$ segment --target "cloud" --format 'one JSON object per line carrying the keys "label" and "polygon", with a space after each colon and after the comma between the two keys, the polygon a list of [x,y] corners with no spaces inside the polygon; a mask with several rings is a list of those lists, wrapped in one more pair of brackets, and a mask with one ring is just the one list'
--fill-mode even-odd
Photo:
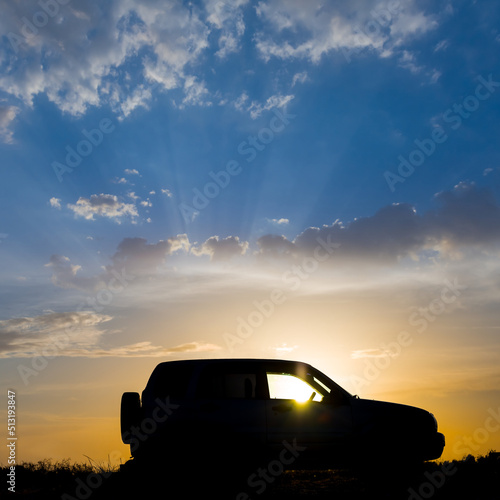
{"label": "cloud", "polygon": [[257,15],[262,22],[262,28],[255,36],[256,46],[262,58],[267,61],[274,57],[284,59],[307,59],[316,64],[324,56],[333,51],[342,51],[349,62],[352,55],[367,49],[371,50],[383,57],[390,55],[408,40],[435,28],[438,24],[435,16],[424,14],[419,8],[418,3],[412,0],[376,5],[368,0],[359,0],[351,2],[291,2],[287,0],[274,0],[267,2],[260,2],[256,8]]}
{"label": "cloud", "polygon": [[104,344],[104,335],[108,332],[102,328],[103,324],[112,320],[112,317],[94,312],[70,312],[56,313],[52,312],[41,316],[16,318],[0,321],[0,358],[31,358],[37,356],[44,356],[48,359],[55,357],[161,357],[174,355],[178,353],[205,352],[212,352],[220,349],[220,346],[210,343],[195,341],[171,347],[158,346],[148,341],[119,346],[109,346]]}
{"label": "cloud", "polygon": [[273,218],[275,219],[267,219],[267,221],[273,224],[280,225],[288,225],[289,223],[289,219],[285,218],[281,218],[279,219]]}
{"label": "cloud", "polygon": [[50,257],[49,262],[44,266],[51,268],[52,272],[51,280],[53,284],[59,287],[68,289],[72,288],[88,290],[92,290],[106,286],[105,285],[105,276],[83,277],[76,274],[83,268],[79,265],[73,264],[72,265],[69,258],[62,255],[55,254]]}
{"label": "cloud", "polygon": [[211,352],[217,351],[221,349],[219,345],[203,342],[192,342],[170,347],[164,347],[155,345],[149,341],[142,342],[111,348],[104,348],[97,346],[91,349],[79,350],[76,352],[68,352],[64,354],[65,356],[105,357],[165,357],[174,355],[180,353],[188,353]]}
{"label": "cloud", "polygon": [[140,175],[139,171],[136,169],[125,169],[124,172],[127,175]]}
{"label": "cloud", "polygon": [[285,355],[287,355],[295,350],[300,346],[296,345],[291,346],[285,343],[282,344],[273,348],[273,349],[278,356]]}
{"label": "cloud", "polygon": [[218,236],[213,236],[205,241],[201,246],[191,248],[192,253],[197,256],[206,255],[210,256],[211,261],[221,261],[228,260],[235,256],[244,255],[247,251],[249,246],[249,242],[240,242],[239,237],[230,236],[220,240]]}
{"label": "cloud", "polygon": [[447,49],[449,47],[450,43],[448,39],[444,39],[439,42],[436,45],[434,49],[434,52],[443,51]]}
{"label": "cloud", "polygon": [[4,105],[0,105],[0,140],[5,143],[10,144],[13,142],[13,132],[10,128],[17,115],[19,111],[19,108],[15,106]]}
{"label": "cloud", "polygon": [[198,81],[196,77],[192,76],[185,77],[184,86],[184,93],[185,95],[181,104],[177,107],[182,108],[186,105],[212,106],[212,103],[210,100],[210,94],[206,86],[204,81]]}
{"label": "cloud", "polygon": [[53,197],[49,200],[49,202],[51,207],[61,210],[61,199]]}
{"label": "cloud", "polygon": [[206,0],[205,4],[205,8],[207,12],[207,22],[215,28],[219,33],[218,44],[219,48],[215,55],[221,59],[225,58],[230,54],[237,52],[240,48],[240,41],[245,31],[245,24],[243,18],[243,13],[241,8],[247,4],[249,0],[236,0],[229,2],[223,2],[219,0]]}
{"label": "cloud", "polygon": [[394,357],[398,356],[394,352],[376,348],[378,349],[371,349],[355,350],[351,352],[351,358],[353,359],[374,358],[387,357],[387,356]]}
{"label": "cloud", "polygon": [[124,238],[118,246],[116,252],[111,258],[112,263],[105,266],[102,273],[91,276],[81,276],[82,266],[77,264],[72,264],[68,257],[56,254],[52,255],[46,266],[52,269],[52,275],[51,279],[53,284],[62,288],[73,289],[79,289],[87,291],[97,291],[103,289],[108,289],[116,294],[116,285],[123,288],[129,285],[138,277],[147,277],[156,273],[159,267],[163,265],[167,256],[171,255],[180,250],[189,251],[190,245],[187,235],[183,234],[160,241],[154,244],[148,244],[147,240],[138,237],[132,238]]}
{"label": "cloud", "polygon": [[[111,0],[107,2],[92,1],[83,2],[55,3],[56,12],[47,16],[47,21],[41,26],[27,27],[37,12],[44,12],[36,2],[2,2],[1,32],[5,34],[7,41],[4,58],[8,62],[0,78],[0,90],[28,106],[33,106],[35,96],[43,95],[63,112],[77,116],[86,113],[89,108],[107,105],[123,119],[139,108],[149,108],[156,90],[167,92],[175,91],[178,107],[210,105],[217,94],[206,87],[211,75],[203,73],[200,67],[210,49],[221,61],[240,51],[246,30],[245,14],[257,12],[259,25],[251,41],[262,58],[303,59],[316,63],[325,55],[333,51],[369,49],[383,57],[401,51],[404,43],[437,27],[437,17],[424,12],[415,0],[387,3],[396,7],[390,13],[384,3],[376,7],[370,0],[358,0],[351,2],[300,2],[285,0],[261,1],[253,8],[247,0],[197,2]],[[17,107],[7,106],[0,111],[0,136],[7,142],[13,141],[9,128],[18,111]],[[295,73],[292,84],[305,81],[306,73]],[[266,105],[255,104],[254,116],[258,116]],[[132,66],[137,68],[132,78],[128,69]]]}
{"label": "cloud", "polygon": [[[139,3],[126,0],[116,0],[104,3],[93,1],[61,5],[56,2],[58,12],[48,17],[48,21],[31,33],[20,20],[31,20],[37,11],[44,12],[32,2],[2,2],[1,32],[8,35],[10,43],[7,48],[9,64],[0,78],[0,89],[31,106],[35,95],[44,94],[63,111],[75,115],[84,114],[89,107],[109,103],[116,112],[126,116],[139,107],[147,107],[154,88],[183,89],[185,81],[193,76],[188,72],[209,45],[208,39],[211,30],[204,18],[207,14],[202,8],[176,1]],[[139,65],[138,79],[119,78],[128,62]],[[228,20],[223,23],[228,26],[232,21]]]}
{"label": "cloud", "polygon": [[433,249],[439,252],[444,256],[450,248],[481,246],[500,242],[500,207],[491,191],[485,188],[478,188],[474,183],[460,183],[451,190],[439,193],[434,197],[438,208],[419,215],[413,206],[403,203],[390,205],[382,208],[372,216],[357,219],[347,224],[337,221],[330,225],[307,228],[292,241],[283,236],[273,235],[265,235],[257,241],[259,248],[257,255],[272,257],[294,257],[306,254],[311,256],[321,242],[339,246],[334,251],[333,263],[352,261],[383,264],[395,264],[405,257],[418,255],[422,251]]}
{"label": "cloud", "polygon": [[[406,259],[410,262],[422,262],[432,254],[434,259],[460,258],[463,249],[486,251],[500,243],[500,207],[491,190],[478,187],[471,183],[460,183],[450,190],[437,193],[434,198],[434,208],[421,214],[410,204],[397,203],[383,207],[373,215],[359,218],[345,224],[338,220],[322,227],[307,227],[292,240],[280,234],[266,234],[257,239],[255,251],[249,252],[250,242],[240,240],[238,236],[219,237],[214,235],[200,244],[191,244],[186,234],[181,234],[151,244],[141,237],[124,238],[118,246],[104,272],[95,276],[84,276],[80,265],[71,263],[69,257],[54,254],[47,265],[53,271],[52,282],[60,287],[97,290],[105,286],[118,273],[125,272],[134,277],[160,277],[159,272],[167,262],[167,258],[181,250],[189,260],[195,257],[209,256],[211,262],[227,261],[235,257],[243,257],[250,266],[254,262],[268,264],[301,260],[305,256],[326,255],[325,250],[329,253],[328,266],[334,267],[367,265],[372,266],[393,266]],[[284,225],[287,219],[276,219],[277,227]]]}
{"label": "cloud", "polygon": [[269,234],[261,237],[256,241],[259,248],[257,254],[261,256],[267,256],[277,258],[285,256],[287,257],[294,256],[299,252],[295,244],[282,235],[275,235]]}
{"label": "cloud", "polygon": [[285,95],[278,94],[272,96],[268,98],[264,104],[259,103],[254,101],[248,106],[246,110],[250,112],[251,119],[256,119],[265,111],[270,110],[274,108],[281,108],[286,106],[294,97],[293,95]]}
{"label": "cloud", "polygon": [[92,312],[74,312],[56,313],[52,312],[41,316],[16,318],[0,321],[0,357],[30,357],[41,353],[45,350],[52,356],[57,356],[68,347],[73,350],[92,346],[103,333],[99,328],[103,323],[110,321],[112,317]]}
{"label": "cloud", "polygon": [[95,216],[110,218],[119,223],[122,217],[131,217],[132,219],[138,215],[135,205],[122,202],[119,201],[117,196],[109,194],[94,194],[88,199],[81,196],[75,204],[67,204],[68,208],[72,210],[77,216],[83,217],[88,220],[94,220]]}
{"label": "cloud", "polygon": [[303,71],[305,72],[296,73],[293,77],[292,82],[292,87],[293,87],[298,83],[304,83],[308,80],[308,76],[307,72]]}
{"label": "cloud", "polygon": [[[183,234],[165,240],[161,240],[157,243],[153,244],[148,244],[146,239],[137,237],[133,238],[124,238],[118,246],[116,253],[112,257],[113,267],[119,269],[126,268],[128,272],[136,274],[142,274],[155,272],[158,267],[164,263],[166,257],[180,250],[189,251],[190,245],[187,235]],[[108,270],[112,269],[109,266]]]}
{"label": "cloud", "polygon": [[456,246],[465,245],[483,245],[500,241],[500,208],[491,190],[484,188],[479,188],[473,183],[467,183],[461,182],[450,191],[444,191],[436,194],[435,198],[439,205],[437,210],[429,211],[424,217],[424,221],[430,233],[433,233],[434,238],[439,241],[445,241]]}

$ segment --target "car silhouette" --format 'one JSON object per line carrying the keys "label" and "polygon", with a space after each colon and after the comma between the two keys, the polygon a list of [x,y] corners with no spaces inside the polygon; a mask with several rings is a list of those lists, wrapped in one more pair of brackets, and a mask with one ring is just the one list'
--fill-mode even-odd
{"label": "car silhouette", "polygon": [[213,463],[216,450],[229,464],[248,459],[249,463],[258,457],[278,457],[284,468],[299,459],[301,465],[328,468],[337,464],[378,460],[385,458],[422,462],[439,458],[444,450],[445,436],[438,432],[436,420],[432,414],[422,409],[405,405],[362,399],[347,392],[323,373],[306,363],[286,360],[264,359],[205,359],[163,362],[156,366],[142,394],[127,392],[121,396],[121,430],[123,443],[129,444],[134,461],[155,462],[159,461]]}

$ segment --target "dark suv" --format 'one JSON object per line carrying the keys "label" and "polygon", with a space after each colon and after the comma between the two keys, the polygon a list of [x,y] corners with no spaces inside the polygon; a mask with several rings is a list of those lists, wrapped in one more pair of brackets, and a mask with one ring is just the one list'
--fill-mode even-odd
{"label": "dark suv", "polygon": [[379,461],[382,457],[423,461],[440,458],[444,447],[444,436],[437,431],[437,421],[431,413],[415,407],[385,402],[361,399],[350,394],[321,372],[306,363],[271,359],[205,359],[164,362],[156,366],[140,398],[138,393],[123,393],[121,405],[121,429],[123,442],[130,445],[132,456],[137,460],[162,460],[214,461],[214,450],[231,462],[241,458],[283,455],[289,463],[299,458],[302,465],[312,463],[316,467],[330,467],[335,464],[367,459]]}

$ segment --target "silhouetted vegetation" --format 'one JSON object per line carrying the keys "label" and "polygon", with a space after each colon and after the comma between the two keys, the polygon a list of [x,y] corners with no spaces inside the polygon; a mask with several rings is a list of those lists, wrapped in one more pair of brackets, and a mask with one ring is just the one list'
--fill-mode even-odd
{"label": "silhouetted vegetation", "polygon": [[[164,467],[135,468],[133,462],[122,468],[96,463],[89,459],[84,463],[71,463],[67,460],[56,462],[45,460],[34,463],[25,462],[16,466],[16,493],[9,492],[4,485],[0,494],[2,498],[81,500],[116,499],[136,498],[141,499],[161,497],[172,499],[206,498],[203,494],[218,498],[247,499],[295,500],[308,498],[321,499],[345,499],[387,498],[417,500],[422,498],[438,500],[459,499],[500,499],[500,453],[493,452],[477,457],[469,456],[463,460],[447,462],[430,462],[412,467],[403,463],[381,464],[361,470],[344,469],[326,470],[289,470],[267,482],[264,491],[250,488],[244,478],[238,477],[231,482],[226,470],[214,468],[212,472],[183,469],[170,474]],[[2,467],[2,474],[7,475],[8,467]]]}

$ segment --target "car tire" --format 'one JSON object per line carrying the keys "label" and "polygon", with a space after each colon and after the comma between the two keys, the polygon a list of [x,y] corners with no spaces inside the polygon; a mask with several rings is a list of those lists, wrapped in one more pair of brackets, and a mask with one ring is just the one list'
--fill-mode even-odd
{"label": "car tire", "polygon": [[140,425],[141,415],[141,410],[140,395],[135,392],[124,392],[121,399],[120,419],[121,433],[122,441],[126,444],[130,444],[132,440],[130,429],[135,426]]}

